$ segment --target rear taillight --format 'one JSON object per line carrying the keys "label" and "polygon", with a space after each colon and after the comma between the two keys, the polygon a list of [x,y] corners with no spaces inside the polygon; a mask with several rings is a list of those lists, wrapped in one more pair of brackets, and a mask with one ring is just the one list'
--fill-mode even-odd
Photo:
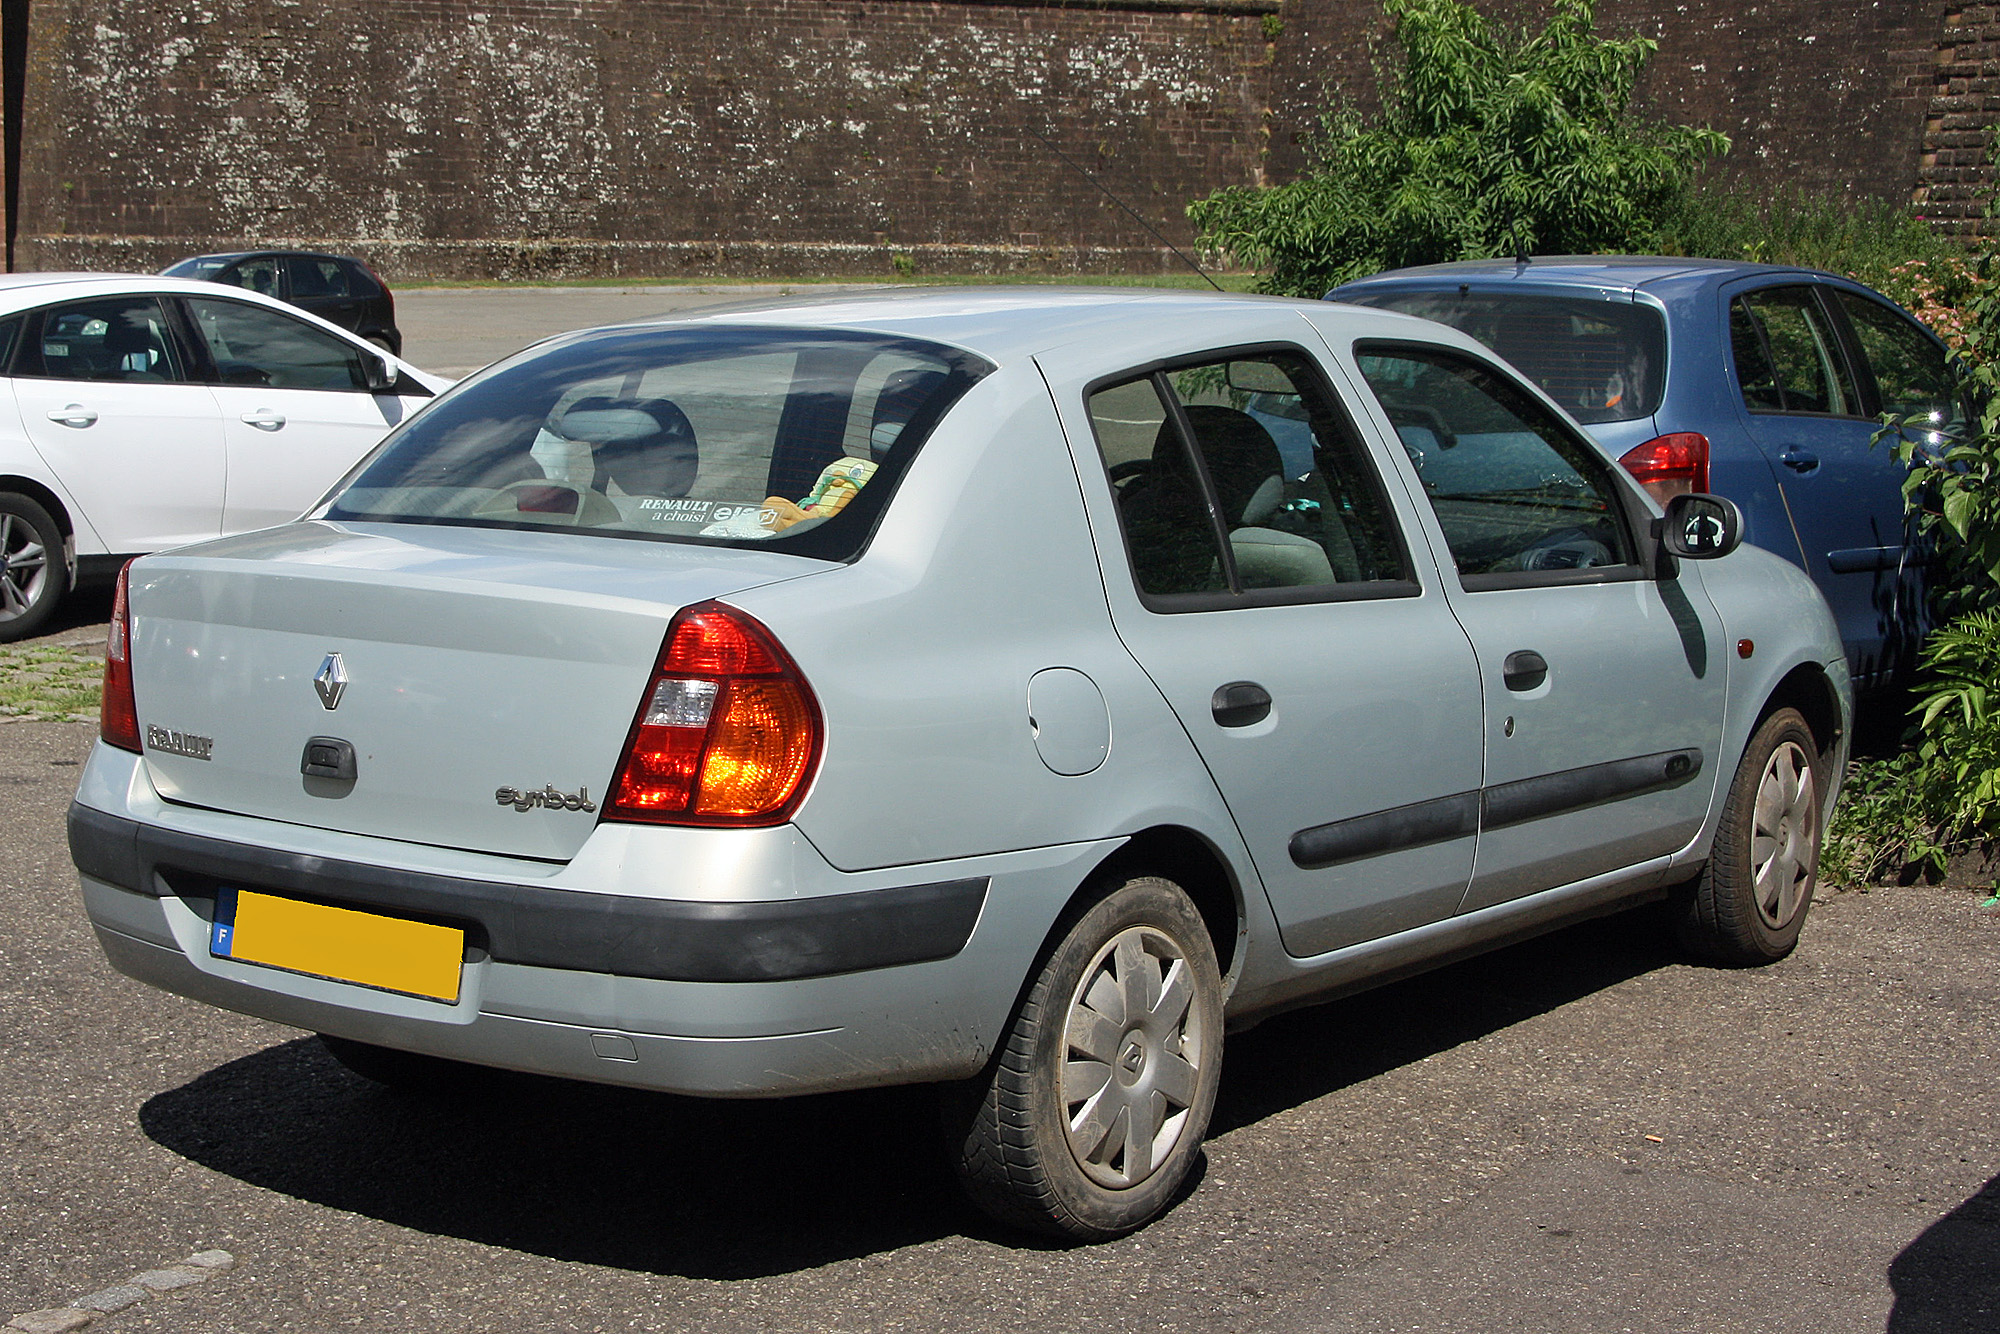
{"label": "rear taillight", "polygon": [[818,706],[800,671],[764,626],[740,611],[712,602],[686,608],[675,617],[605,804],[605,819],[700,825],[759,825],[779,823],[790,817],[818,760],[823,730]]}
{"label": "rear taillight", "polygon": [[1704,435],[1694,432],[1674,432],[1655,437],[1633,448],[1620,457],[1620,464],[1663,505],[1674,495],[1709,491],[1709,441]]}
{"label": "rear taillight", "polygon": [[142,749],[130,661],[129,564],[118,575],[108,635],[101,694],[100,737],[106,744],[137,753]]}

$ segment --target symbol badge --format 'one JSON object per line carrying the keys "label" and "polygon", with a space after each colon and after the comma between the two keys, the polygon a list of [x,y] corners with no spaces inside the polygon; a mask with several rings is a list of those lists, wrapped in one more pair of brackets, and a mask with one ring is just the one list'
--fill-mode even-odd
{"label": "symbol badge", "polygon": [[325,709],[331,711],[337,708],[348,682],[341,653],[335,650],[327,654],[318,672],[313,679],[316,690]]}

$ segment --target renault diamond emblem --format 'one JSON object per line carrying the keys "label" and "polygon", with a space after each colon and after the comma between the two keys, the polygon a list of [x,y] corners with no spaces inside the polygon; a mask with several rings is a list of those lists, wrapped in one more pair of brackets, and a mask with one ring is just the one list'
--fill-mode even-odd
{"label": "renault diamond emblem", "polygon": [[348,682],[340,651],[334,651],[327,654],[318,672],[313,679],[316,690],[325,709],[331,711],[337,708]]}

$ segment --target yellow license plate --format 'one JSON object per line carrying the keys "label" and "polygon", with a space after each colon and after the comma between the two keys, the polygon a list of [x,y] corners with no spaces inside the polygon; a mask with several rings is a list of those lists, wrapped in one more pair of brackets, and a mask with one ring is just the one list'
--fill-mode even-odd
{"label": "yellow license plate", "polygon": [[465,943],[463,930],[238,890],[231,913],[224,892],[211,935],[212,955],[432,999],[456,1002]]}

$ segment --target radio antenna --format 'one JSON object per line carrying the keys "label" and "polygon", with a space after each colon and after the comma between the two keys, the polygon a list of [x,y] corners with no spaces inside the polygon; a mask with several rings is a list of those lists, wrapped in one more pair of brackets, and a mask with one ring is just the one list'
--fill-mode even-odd
{"label": "radio antenna", "polygon": [[1092,174],[1031,125],[1023,125],[1028,131],[1063,162],[1088,181],[1121,209],[1135,220],[1213,288],[1219,292],[1224,290],[1206,271],[1170,241],[1146,219],[1130,207]]}

